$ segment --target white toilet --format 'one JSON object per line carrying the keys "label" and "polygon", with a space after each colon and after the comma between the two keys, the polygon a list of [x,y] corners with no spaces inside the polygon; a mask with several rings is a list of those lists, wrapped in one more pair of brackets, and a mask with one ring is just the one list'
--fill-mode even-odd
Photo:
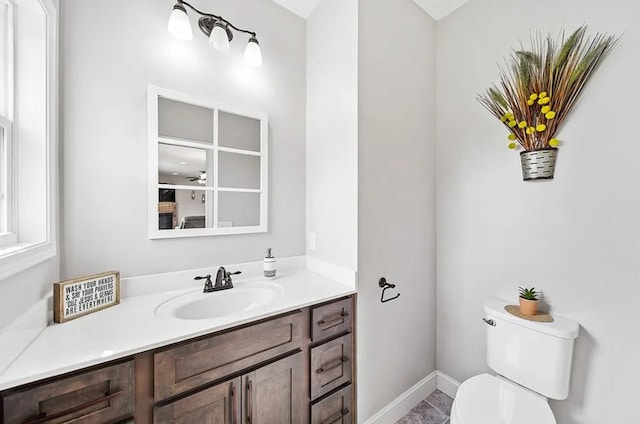
{"label": "white toilet", "polygon": [[574,342],[579,330],[578,322],[554,316],[555,321],[551,323],[540,323],[521,319],[508,313],[504,308],[508,303],[498,300],[490,300],[484,305],[487,334],[487,365],[499,375],[481,374],[470,378],[460,385],[453,403],[451,414],[451,424],[556,424],[556,420],[547,402],[548,398],[563,400],[568,397]]}

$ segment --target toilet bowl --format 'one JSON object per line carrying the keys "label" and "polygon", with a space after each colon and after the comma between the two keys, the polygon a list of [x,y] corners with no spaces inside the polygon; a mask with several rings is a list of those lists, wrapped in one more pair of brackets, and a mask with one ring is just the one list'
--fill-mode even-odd
{"label": "toilet bowl", "polygon": [[516,384],[488,374],[481,374],[466,380],[458,389],[452,408],[450,422],[452,424],[557,424],[553,414],[545,398],[531,392]]}
{"label": "toilet bowl", "polygon": [[491,300],[485,303],[483,320],[486,325],[487,345],[487,365],[499,375],[482,374],[469,378],[460,385],[453,403],[450,424],[557,424],[546,398],[564,400],[568,397],[574,343],[579,331],[578,323],[569,319],[558,317],[551,323],[536,322],[523,319],[510,314],[505,309],[508,303],[500,300]]}

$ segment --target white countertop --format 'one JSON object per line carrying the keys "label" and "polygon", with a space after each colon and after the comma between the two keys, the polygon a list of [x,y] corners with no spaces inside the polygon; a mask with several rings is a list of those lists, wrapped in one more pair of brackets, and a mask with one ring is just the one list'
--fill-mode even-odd
{"label": "white countertop", "polygon": [[[120,304],[62,324],[50,324],[34,339],[0,375],[0,390],[6,389],[145,351],[268,317],[355,293],[354,288],[305,269],[280,272],[275,279],[269,281],[278,284],[283,290],[282,295],[277,296],[267,304],[257,309],[219,318],[200,320],[184,320],[173,317],[157,316],[155,311],[160,304],[179,295],[198,290],[192,281],[187,288],[170,290],[152,294],[141,294],[122,298]],[[234,284],[238,287],[265,280],[261,277],[234,278]],[[216,296],[215,292],[206,296]]]}

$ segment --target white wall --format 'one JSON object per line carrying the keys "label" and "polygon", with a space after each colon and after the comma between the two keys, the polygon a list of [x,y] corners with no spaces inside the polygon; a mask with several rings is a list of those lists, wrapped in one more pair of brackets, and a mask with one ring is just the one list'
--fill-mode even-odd
{"label": "white wall", "polygon": [[[435,195],[435,70],[436,22],[410,0],[366,0],[359,3],[359,79],[358,232],[359,236],[358,269],[358,421],[363,422],[435,370],[435,209],[433,200]],[[383,276],[398,286],[388,294],[402,293],[397,300],[381,304],[378,279]]]}
{"label": "white wall", "polygon": [[[638,423],[636,408],[640,350],[637,322],[636,294],[640,269],[640,171],[636,159],[640,153],[637,133],[639,80],[637,76],[640,44],[640,4],[630,0],[610,2],[576,0],[531,2],[523,0],[473,0],[439,23],[437,66],[438,141],[437,146],[437,268],[437,323],[438,369],[461,381],[485,370],[485,328],[481,320],[483,301],[497,296],[515,300],[518,285],[533,285],[542,290],[554,313],[576,319],[582,326],[576,347],[570,399],[551,403],[560,424]],[[475,100],[475,96],[497,78],[497,63],[522,41],[528,42],[530,29],[557,34],[564,25],[569,32],[586,22],[592,31],[624,33],[621,43],[596,73],[560,134],[561,146],[554,180],[543,182],[522,182],[518,153],[507,150],[506,131]]]}
{"label": "white wall", "polygon": [[26,270],[7,278],[0,280],[0,299],[4,300],[0,312],[0,330],[28,310],[34,304],[51,292],[53,283],[59,281],[59,258],[56,256]]}
{"label": "white wall", "polygon": [[357,270],[357,217],[358,115],[358,0],[323,0],[307,20],[307,232],[316,234],[316,250],[310,250],[308,245],[306,254],[352,270]]}
{"label": "white wall", "polygon": [[[220,14],[237,25],[257,31],[265,64],[256,70],[241,63],[247,36],[236,34],[231,44],[232,52],[227,57],[211,50],[191,13],[194,38],[190,43],[176,40],[165,29],[174,2],[151,0],[127,1],[67,0],[62,3],[63,117],[63,216],[62,275],[67,278],[116,268],[127,276],[194,268],[208,265],[259,260],[267,247],[273,247],[276,256],[304,255],[305,200],[305,21],[268,0],[219,0],[214,3],[196,0],[193,6]],[[147,127],[146,92],[148,83],[210,97],[225,103],[239,105],[269,113],[270,170],[269,232],[265,234],[222,236],[163,240],[148,240],[146,219],[147,200]]]}

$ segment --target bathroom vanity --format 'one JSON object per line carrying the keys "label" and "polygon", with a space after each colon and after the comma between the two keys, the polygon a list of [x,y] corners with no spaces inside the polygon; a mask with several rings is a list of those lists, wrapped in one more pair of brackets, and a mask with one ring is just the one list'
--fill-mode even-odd
{"label": "bathroom vanity", "polygon": [[[355,294],[350,294],[296,308],[279,308],[275,300],[275,310],[291,309],[273,316],[263,309],[259,319],[250,320],[245,313],[242,324],[229,326],[223,330],[206,332],[189,330],[195,337],[183,337],[179,342],[154,343],[157,347],[6,389],[1,394],[3,424],[65,423],[197,423],[302,424],[355,423],[355,383],[354,326]],[[282,283],[284,294],[306,289],[287,282],[285,277]],[[130,322],[131,329],[135,332],[136,322]],[[52,327],[64,330],[66,324]],[[81,319],[86,321],[98,313]]]}

